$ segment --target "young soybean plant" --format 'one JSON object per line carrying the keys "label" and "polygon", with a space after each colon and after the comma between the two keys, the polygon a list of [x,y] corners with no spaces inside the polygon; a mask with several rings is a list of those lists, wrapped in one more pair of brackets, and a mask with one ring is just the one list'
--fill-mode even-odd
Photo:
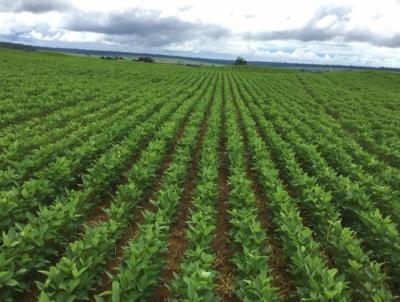
{"label": "young soybean plant", "polygon": [[171,292],[172,297],[171,301],[206,301],[210,302],[219,300],[214,291],[216,284],[216,272],[212,267],[217,258],[210,248],[216,226],[216,213],[215,205],[218,194],[217,180],[218,178],[218,155],[217,150],[219,139],[219,134],[221,102],[221,97],[217,94],[215,97],[208,123],[208,127],[204,137],[200,158],[199,169],[197,177],[196,186],[192,200],[192,207],[190,211],[190,216],[187,222],[186,238],[187,242],[187,248],[178,272],[174,274],[174,280],[168,286]]}
{"label": "young soybean plant", "polygon": [[[66,155],[58,157],[47,167],[34,174],[34,176],[25,182],[19,187],[1,193],[0,202],[0,206],[2,210],[0,213],[0,231],[6,230],[13,223],[25,223],[32,216],[39,206],[46,206],[56,198],[63,196],[75,181],[85,176],[84,171],[91,168],[95,163],[95,158],[103,154],[112,147],[112,145],[122,140],[129,132],[146,119],[159,107],[158,102],[152,103],[150,102],[141,108],[134,106],[130,109],[124,107],[123,114],[119,117],[115,114],[100,121],[94,127],[93,132],[97,132],[102,128],[107,128],[102,132],[92,136],[82,145],[74,149],[68,151]],[[81,141],[78,136],[76,140]]]}
{"label": "young soybean plant", "polygon": [[[279,154],[283,144],[291,144],[296,152],[297,156],[303,161],[303,168],[311,175],[315,175],[315,180],[331,192],[335,206],[339,209],[343,219],[351,223],[351,227],[354,229],[373,252],[372,257],[384,263],[384,268],[392,282],[393,291],[399,293],[400,275],[400,267],[397,265],[400,261],[400,236],[397,225],[388,217],[383,216],[379,209],[375,208],[373,204],[359,184],[352,181],[347,177],[340,176],[331,168],[315,149],[315,147],[302,143],[298,135],[294,135],[289,133],[286,142],[277,135],[281,142],[274,147]],[[268,112],[268,106],[264,105],[260,107],[250,102],[248,102],[250,108],[257,117],[259,124],[267,131],[266,136],[272,136],[274,132],[271,125],[263,115],[263,113]]]}
{"label": "young soybean plant", "polygon": [[[314,141],[324,148],[328,148],[335,144],[338,148],[334,154],[327,154],[327,159],[333,161],[332,166],[336,169],[342,170],[343,167],[347,172],[350,168],[355,169],[354,162],[361,166],[372,175],[374,179],[379,178],[381,182],[385,183],[394,189],[399,187],[400,176],[396,169],[372,155],[365,150],[333,119],[327,116],[323,104],[314,100],[302,91],[296,90],[293,85],[288,85],[286,80],[278,83],[284,85],[279,87],[274,95],[274,99],[269,98],[268,105],[262,104],[267,113],[271,107],[272,103],[280,108],[273,113],[279,115],[285,111],[293,114],[290,120],[293,121],[296,115],[299,120],[299,124],[303,130],[307,128],[306,133],[315,132],[315,137]],[[262,92],[268,95],[272,93],[269,90],[269,82],[257,80],[250,82],[246,78],[241,77],[239,82],[246,83],[244,87],[249,95],[256,101],[258,93]],[[346,166],[343,162],[337,162],[340,160],[348,161],[349,159],[345,152],[351,155],[354,161]],[[342,110],[341,115],[347,112]],[[323,92],[320,90],[315,93]],[[369,189],[377,189],[375,188],[366,188]],[[256,103],[260,103],[258,99]]]}
{"label": "young soybean plant", "polygon": [[31,284],[26,279],[29,273],[47,267],[48,263],[47,259],[57,253],[59,247],[67,246],[67,241],[79,228],[87,213],[108,191],[110,185],[118,179],[132,156],[140,151],[143,144],[177,108],[188,109],[190,102],[183,102],[183,98],[177,98],[171,102],[167,102],[165,106],[151,118],[137,127],[122,143],[116,145],[96,161],[96,165],[90,170],[88,175],[83,180],[83,187],[81,191],[69,191],[65,197],[56,199],[55,203],[48,207],[43,208],[24,226],[19,226],[17,231],[12,227],[7,233],[3,233],[3,243],[0,247],[0,272],[9,271],[8,278],[0,280],[0,285],[5,287],[0,293],[0,297],[6,301],[13,301],[13,297],[17,292],[27,290]]}
{"label": "young soybean plant", "polygon": [[297,135],[289,132],[288,137],[295,147],[298,152],[307,163],[307,167],[311,170],[315,170],[315,175],[320,183],[325,185],[332,193],[334,200],[341,211],[343,216],[347,221],[351,221],[351,225],[356,231],[362,235],[366,242],[369,242],[371,248],[381,261],[392,264],[387,269],[389,274],[397,286],[400,284],[400,267],[395,264],[400,262],[400,236],[397,226],[389,216],[384,216],[380,209],[373,204],[372,200],[365,192],[364,187],[359,183],[352,182],[350,178],[338,175],[334,170],[330,168],[313,146],[305,144]]}
{"label": "young soybean plant", "polygon": [[[229,211],[230,217],[230,223],[232,227],[230,234],[234,243],[234,255],[232,260],[237,271],[235,292],[239,299],[246,301],[276,301],[279,299],[275,289],[272,285],[272,280],[268,263],[266,244],[266,234],[262,226],[257,217],[255,196],[251,186],[251,181],[247,178],[244,154],[244,145],[233,107],[231,93],[222,96],[227,98],[225,109],[225,125],[227,141],[228,165],[229,175],[228,179],[229,187],[229,195],[228,199],[231,210]],[[228,92],[228,84],[224,81],[224,90]]]}
{"label": "young soybean plant", "polygon": [[286,257],[290,262],[289,266],[295,282],[296,286],[297,295],[299,299],[315,301],[335,301],[340,302],[349,301],[349,297],[343,276],[337,276],[337,269],[328,269],[326,262],[321,256],[319,244],[313,240],[311,230],[305,227],[302,222],[297,208],[280,182],[277,171],[273,165],[269,160],[270,156],[266,147],[257,135],[253,124],[249,123],[250,116],[243,115],[245,130],[249,138],[250,149],[254,164],[261,187],[268,198],[271,208],[274,212],[274,221],[278,229],[277,231],[282,241],[282,246]]}
{"label": "young soybean plant", "polygon": [[[370,261],[366,253],[362,252],[361,241],[355,237],[353,232],[349,229],[341,226],[340,216],[331,201],[331,196],[320,187],[315,185],[314,180],[302,171],[292,152],[285,148],[285,144],[282,141],[275,149],[283,151],[276,157],[295,188],[300,191],[300,198],[298,202],[306,213],[307,217],[311,216],[313,228],[322,240],[321,244],[329,251],[330,256],[334,263],[350,282],[352,296],[355,300],[388,301],[394,300],[391,294],[386,288],[384,283],[386,276],[380,270],[380,264]],[[242,101],[238,101],[238,106],[248,129],[254,129],[257,125],[249,118],[250,114],[248,108],[245,107]],[[254,136],[256,132],[252,131],[248,134],[251,136],[252,149],[258,149],[255,143],[260,139]],[[268,132],[269,143],[274,144],[278,140],[273,132]]]}
{"label": "young soybean plant", "polygon": [[[82,102],[79,106],[66,109],[51,117],[47,116],[38,127],[27,127],[16,133],[10,133],[0,139],[0,148],[9,146],[0,156],[0,170],[4,170],[4,174],[0,172],[0,190],[7,190],[28,180],[44,170],[58,159],[67,156],[68,160],[75,153],[78,146],[83,146],[89,142],[96,147],[98,143],[94,144],[92,135],[105,135],[100,129],[108,131],[108,127],[117,129],[122,127],[126,124],[124,120],[128,115],[131,120],[142,108],[147,107],[148,114],[137,119],[132,119],[137,123],[142,122],[163,103],[165,99],[175,95],[170,87],[176,83],[182,88],[190,87],[195,83],[185,83],[180,76],[159,85],[160,90],[154,91],[141,88],[133,92],[126,90],[111,94],[97,95],[89,101]],[[114,136],[108,136],[107,143],[112,144],[120,140]],[[73,163],[82,171],[87,169],[84,163],[79,164],[75,159]],[[117,131],[119,137],[125,136],[126,131]],[[90,152],[83,152],[85,157],[90,157]]]}
{"label": "young soybean plant", "polygon": [[70,244],[64,256],[58,264],[43,272],[48,276],[46,281],[39,286],[42,290],[41,299],[45,299],[49,297],[59,299],[87,299],[92,288],[101,280],[97,277],[105,270],[104,265],[117,241],[128,224],[131,216],[131,211],[137,207],[144,197],[144,192],[148,190],[167,151],[167,146],[170,145],[184,119],[188,115],[188,110],[196,103],[196,99],[186,101],[184,106],[182,107],[171,116],[171,121],[165,124],[142,153],[138,161],[127,174],[127,183],[119,186],[117,190],[117,195],[106,212],[108,220],[87,228],[81,239]]}
{"label": "young soybean plant", "polygon": [[136,238],[132,240],[126,249],[123,258],[124,259],[119,269],[119,273],[115,277],[112,286],[111,292],[106,292],[101,295],[104,296],[111,294],[112,301],[140,301],[150,295],[152,290],[159,280],[161,271],[165,263],[164,259],[161,257],[166,251],[168,236],[168,231],[172,222],[180,200],[184,182],[191,159],[191,155],[195,147],[196,143],[209,101],[205,101],[206,97],[198,103],[198,108],[190,120],[188,125],[185,129],[182,139],[178,143],[177,148],[170,165],[162,179],[161,184],[161,188],[152,202],[156,208],[156,212],[146,211],[143,213],[144,217],[144,222],[138,226],[138,233]]}
{"label": "young soybean plant", "polygon": [[[377,208],[385,215],[390,217],[392,221],[398,225],[400,221],[400,203],[398,203],[398,198],[399,194],[387,186],[379,183],[375,177],[365,173],[356,165],[351,162],[341,162],[345,153],[338,153],[342,156],[337,155],[338,149],[327,147],[330,143],[326,144],[322,143],[308,143],[306,138],[309,132],[309,128],[305,128],[298,132],[293,131],[295,122],[287,123],[285,119],[295,120],[292,114],[287,114],[278,119],[275,124],[287,141],[293,143],[295,149],[302,152],[305,164],[312,166],[316,162],[323,162],[327,166],[331,162],[330,158],[334,158],[334,163],[329,166],[334,168],[328,168],[332,171],[332,175],[337,174],[337,177],[341,176],[348,178],[350,182],[359,185],[361,192],[365,195],[365,199],[369,199],[373,206]],[[285,110],[278,110],[282,112]],[[308,151],[303,151],[305,149]]]}

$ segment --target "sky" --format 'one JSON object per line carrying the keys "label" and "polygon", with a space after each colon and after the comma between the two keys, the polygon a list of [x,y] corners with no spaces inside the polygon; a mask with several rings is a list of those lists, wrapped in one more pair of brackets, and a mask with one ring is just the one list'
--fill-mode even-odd
{"label": "sky", "polygon": [[237,56],[242,56],[248,60],[256,60],[278,62],[354,65],[371,66],[400,67],[400,0],[342,0],[305,0],[301,1],[289,0],[236,0],[226,1],[204,0],[27,0],[0,0],[0,40],[47,46],[141,52],[228,59],[233,59]]}

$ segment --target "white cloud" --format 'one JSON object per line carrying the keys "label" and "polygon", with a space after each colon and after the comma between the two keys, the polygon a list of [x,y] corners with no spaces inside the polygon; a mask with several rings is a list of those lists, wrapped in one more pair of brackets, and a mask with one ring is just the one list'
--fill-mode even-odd
{"label": "white cloud", "polygon": [[[81,46],[86,44],[91,47],[135,51],[163,52],[180,54],[218,57],[242,55],[249,59],[263,60],[341,64],[355,64],[400,67],[400,25],[400,0],[363,1],[357,0],[310,0],[306,1],[284,0],[276,1],[266,0],[226,1],[204,0],[200,1],[188,0],[112,0],[0,0],[0,37],[4,39],[38,43],[45,42],[54,45]],[[152,18],[143,17],[139,12],[147,12]]]}

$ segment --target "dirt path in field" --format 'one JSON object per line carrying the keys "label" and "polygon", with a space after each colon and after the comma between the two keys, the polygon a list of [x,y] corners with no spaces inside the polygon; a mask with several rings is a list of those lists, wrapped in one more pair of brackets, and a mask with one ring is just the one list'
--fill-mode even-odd
{"label": "dirt path in field", "polygon": [[226,152],[225,121],[225,102],[224,89],[222,85],[221,125],[220,138],[218,149],[219,164],[218,183],[219,193],[216,206],[217,208],[217,221],[215,237],[211,244],[212,249],[216,255],[216,262],[214,268],[218,273],[216,293],[220,296],[222,301],[238,301],[238,300],[234,293],[234,269],[231,260],[232,253],[229,235],[228,234],[230,227],[228,212],[228,198],[229,194],[227,161]]}
{"label": "dirt path in field", "polygon": [[252,168],[252,163],[247,135],[243,123],[241,114],[239,110],[236,97],[233,93],[232,82],[229,80],[229,85],[233,98],[234,109],[239,126],[244,145],[244,153],[247,177],[251,182],[251,186],[255,197],[257,209],[257,217],[267,235],[266,245],[268,249],[268,262],[271,272],[274,286],[278,288],[278,293],[282,301],[289,301],[289,295],[294,289],[294,285],[290,277],[287,272],[287,266],[284,258],[282,249],[277,241],[274,237],[274,226],[272,222],[272,215],[267,208],[268,202],[260,187],[259,186],[257,178]]}
{"label": "dirt path in field", "polygon": [[166,260],[166,265],[161,274],[162,278],[158,285],[153,292],[153,295],[147,300],[153,302],[166,301],[170,296],[170,292],[166,285],[167,285],[173,280],[174,273],[178,272],[180,264],[183,258],[187,246],[186,233],[186,224],[191,206],[193,191],[195,189],[195,185],[194,181],[197,175],[198,169],[198,165],[205,134],[208,127],[208,119],[211,107],[214,100],[216,85],[214,84],[211,100],[207,106],[202,122],[195,148],[194,148],[190,166],[188,170],[178,210],[175,216],[174,222],[171,226],[168,242],[168,251],[164,257]]}

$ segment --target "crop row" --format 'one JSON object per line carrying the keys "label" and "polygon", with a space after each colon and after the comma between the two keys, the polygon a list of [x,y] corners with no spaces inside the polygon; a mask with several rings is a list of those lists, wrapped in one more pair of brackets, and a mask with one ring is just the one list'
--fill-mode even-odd
{"label": "crop row", "polygon": [[[105,269],[104,265],[112,250],[128,225],[133,211],[137,211],[139,205],[142,201],[146,192],[150,187],[155,177],[157,169],[162,162],[167,151],[167,147],[176,134],[184,113],[180,116],[174,118],[173,123],[168,124],[160,130],[157,136],[142,153],[139,159],[132,167],[128,173],[126,183],[117,188],[116,198],[112,201],[110,207],[106,209],[107,219],[93,226],[89,226],[82,235],[82,238],[70,244],[61,260],[54,266],[44,272],[47,276],[47,280],[40,286],[42,290],[41,299],[49,299],[60,300],[77,299],[81,300],[89,297],[89,292],[100,279],[100,272]],[[189,119],[191,124],[197,121],[194,117],[199,114],[206,103],[200,103]]]}
{"label": "crop row", "polygon": [[[218,195],[218,165],[216,165],[218,158],[217,148],[220,137],[220,128],[221,97],[217,92],[214,96],[214,102],[211,108],[208,120],[208,126],[204,136],[203,144],[200,153],[199,167],[197,173],[196,184],[192,198],[192,205],[187,222],[187,228],[185,234],[187,242],[187,246],[178,270],[170,284],[167,285],[171,292],[173,301],[209,301],[217,301],[218,299],[215,292],[217,273],[213,267],[216,261],[216,256],[211,247],[212,242],[216,227],[216,212],[215,208]],[[221,86],[220,80],[215,85]]]}
{"label": "crop row", "polygon": [[101,296],[111,295],[112,302],[116,300],[129,301],[139,301],[150,295],[160,277],[160,272],[165,264],[165,260],[162,256],[166,251],[168,237],[168,233],[179,203],[181,199],[181,195],[192,157],[196,144],[199,139],[200,130],[204,121],[207,117],[205,114],[212,98],[208,96],[198,102],[197,107],[183,132],[182,138],[178,141],[176,149],[169,166],[161,180],[160,188],[151,202],[155,209],[154,211],[146,210],[143,213],[144,221],[138,225],[137,233],[135,237],[125,249],[122,262],[116,275],[113,279],[111,291],[102,292]]}
{"label": "crop row", "polygon": [[[183,118],[184,114],[193,106],[193,102],[178,98],[174,101],[167,102],[161,110],[154,116],[138,126],[121,143],[114,146],[97,160],[95,166],[89,170],[89,174],[83,179],[82,189],[78,191],[68,191],[64,197],[58,198],[50,206],[41,208],[37,214],[31,218],[28,224],[9,229],[7,233],[3,233],[3,243],[0,247],[0,271],[7,272],[7,277],[1,280],[3,285],[11,285],[10,292],[29,287],[26,281],[22,282],[30,272],[44,268],[48,265],[48,259],[58,254],[59,247],[63,247],[74,237],[89,210],[97,203],[110,193],[110,187],[121,179],[121,175],[136,153],[137,155],[152,135],[169,116],[173,120],[165,124],[174,123],[173,119]],[[6,296],[11,295],[7,289],[1,292]],[[178,111],[174,110],[179,107]]]}
{"label": "crop row", "polygon": [[[290,119],[297,127],[301,133],[305,128],[308,134],[307,138],[309,143],[317,144],[325,154],[330,154],[325,157],[334,167],[339,173],[347,173],[356,179],[360,179],[364,176],[363,173],[369,173],[368,178],[372,175],[374,183],[390,185],[393,188],[400,186],[400,175],[398,170],[386,164],[367,152],[345,132],[337,122],[324,113],[323,109],[311,99],[297,90],[294,90],[287,82],[281,81],[272,94],[270,90],[270,83],[259,83],[259,81],[253,81],[250,83],[250,92],[256,88],[259,92],[267,94],[269,108],[282,112],[281,106],[290,111]],[[283,91],[289,92],[284,95]],[[243,82],[249,82],[243,79]]]}
{"label": "crop row", "polygon": [[[331,168],[326,163],[314,147],[301,141],[301,137],[290,132],[290,126],[287,124],[278,128],[288,143],[292,145],[296,154],[296,160],[299,160],[305,170],[316,177],[317,181],[331,192],[335,204],[340,210],[345,223],[351,226],[365,241],[370,249],[374,251],[374,257],[385,263],[391,264],[386,269],[393,283],[397,284],[399,273],[395,264],[399,261],[400,252],[399,235],[396,224],[393,223],[390,218],[382,215],[380,211],[376,208],[366,193],[364,188],[357,183],[352,182],[349,178],[339,175]],[[268,115],[268,110],[265,105],[261,107]],[[386,205],[381,203],[376,206],[382,207]],[[388,215],[391,211],[386,207]],[[271,119],[271,114],[267,116]]]}
{"label": "crop row", "polygon": [[244,154],[244,145],[239,126],[235,116],[232,96],[229,90],[228,80],[226,78],[224,83],[226,102],[226,132],[229,176],[228,178],[229,188],[229,195],[228,199],[230,208],[230,219],[231,229],[230,236],[232,237],[234,254],[232,261],[236,269],[236,273],[235,292],[240,300],[251,301],[274,301],[278,300],[276,290],[272,285],[272,280],[268,263],[268,250],[266,247],[266,234],[257,216],[256,201],[254,193],[251,186],[251,180],[247,177]]}
{"label": "crop row", "polygon": [[[28,125],[26,130],[16,127],[4,135],[1,140],[1,144],[8,147],[1,155],[2,161],[2,168],[4,169],[11,165],[15,171],[15,163],[21,159],[26,160],[27,156],[44,148],[48,147],[49,143],[53,145],[60,140],[67,134],[71,135],[74,137],[80,137],[79,133],[85,134],[87,130],[79,128],[89,126],[94,122],[114,113],[121,109],[128,104],[132,103],[137,106],[142,102],[149,98],[163,98],[169,95],[165,92],[168,92],[171,82],[164,85],[156,95],[153,91],[141,92],[136,92],[132,95],[123,96],[120,100],[116,96],[108,97],[104,96],[99,100],[96,99],[88,101],[78,107],[73,107],[66,110],[61,109],[61,112],[53,117],[52,119],[48,118],[39,125],[43,126],[42,131]],[[54,147],[54,156],[64,149]],[[19,167],[17,173],[23,172]],[[177,83],[185,88],[182,82]],[[83,132],[78,130],[84,130]]]}
{"label": "crop row", "polygon": [[[15,187],[10,190],[1,193],[1,216],[2,220],[1,229],[9,226],[8,222],[23,222],[31,211],[36,209],[40,205],[45,205],[56,197],[62,196],[63,191],[79,184],[79,180],[86,178],[85,170],[89,169],[95,165],[95,159],[108,150],[114,143],[124,139],[132,130],[142,122],[151,117],[161,106],[163,102],[157,100],[153,102],[148,102],[139,109],[135,105],[131,114],[130,110],[123,112],[123,118],[118,118],[114,116],[109,117],[116,122],[98,134],[91,137],[91,139],[75,150],[68,151],[66,156],[56,157],[56,161],[36,174],[34,178],[32,178],[25,182],[19,187]],[[94,130],[103,128],[100,121],[94,126]],[[49,146],[49,154],[52,154],[52,148]]]}
{"label": "crop row", "polygon": [[[244,114],[255,117],[255,121],[249,121],[254,128],[258,126],[263,135],[268,138],[268,143],[280,169],[284,172],[287,177],[287,181],[298,197],[296,200],[302,210],[302,215],[307,223],[314,230],[322,245],[327,252],[335,265],[344,275],[351,285],[351,290],[355,299],[362,299],[378,301],[382,299],[386,301],[392,299],[391,295],[385,287],[386,276],[381,272],[381,264],[372,262],[362,248],[363,242],[355,236],[354,232],[348,228],[342,227],[341,218],[339,213],[332,202],[331,195],[316,183],[314,179],[304,172],[295,158],[295,154],[287,143],[283,141],[265,119],[258,108],[249,102],[250,97],[247,94],[247,97],[243,97],[246,101],[248,108],[242,103],[240,110]],[[239,90],[239,93],[244,94],[244,92]]]}

